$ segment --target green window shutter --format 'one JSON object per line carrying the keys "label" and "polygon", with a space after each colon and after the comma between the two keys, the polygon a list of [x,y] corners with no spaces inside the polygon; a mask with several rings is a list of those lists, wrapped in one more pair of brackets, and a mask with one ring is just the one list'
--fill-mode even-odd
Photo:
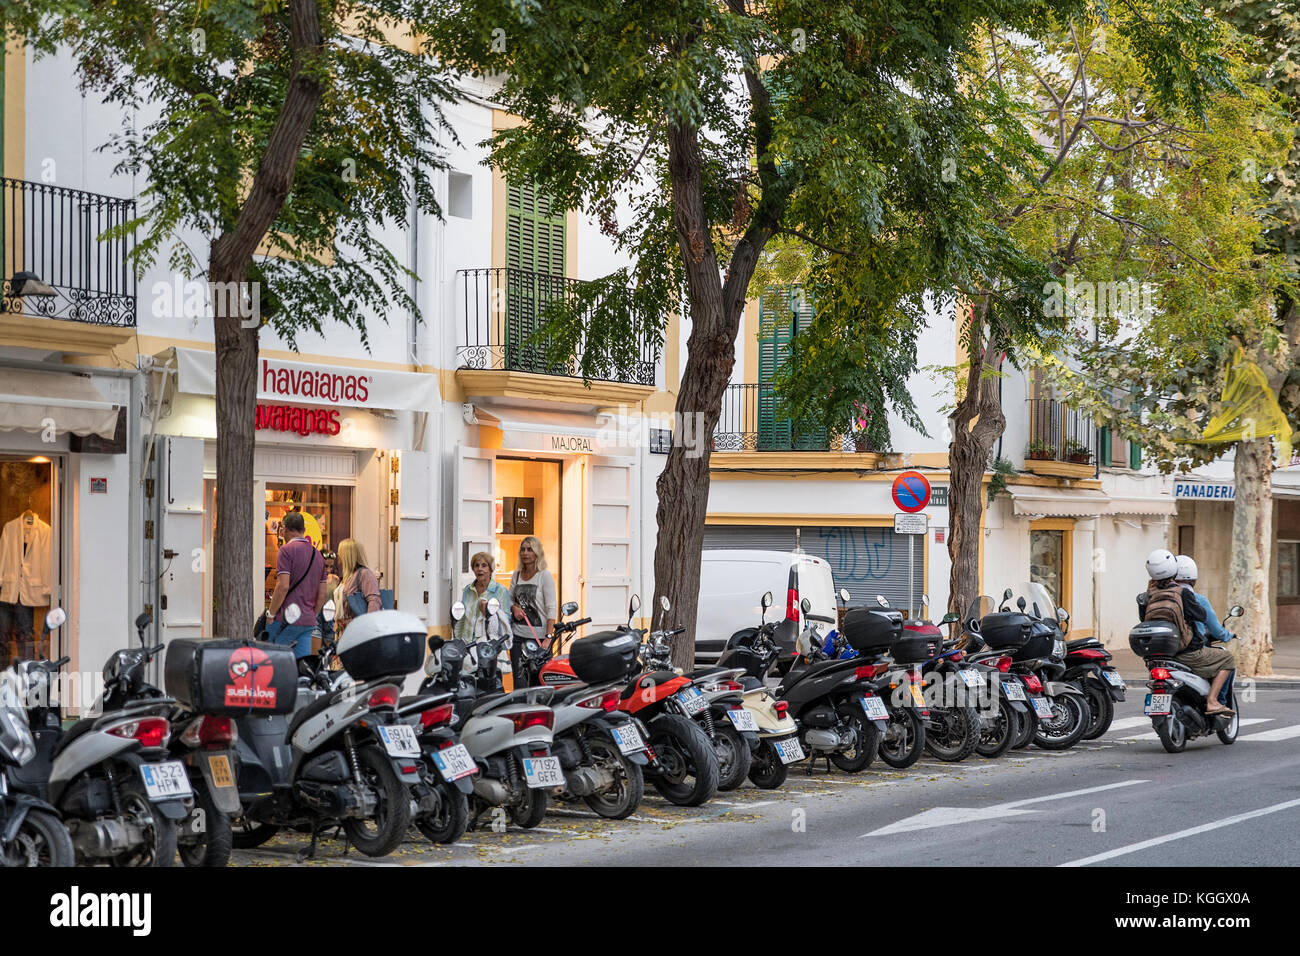
{"label": "green window shutter", "polygon": [[788,358],[791,338],[811,321],[814,309],[797,287],[765,290],[759,302],[758,423],[757,448],[761,450],[827,450],[827,435],[825,429],[800,427],[779,414],[776,393],[772,385],[777,371]]}
{"label": "green window shutter", "polygon": [[1099,437],[1099,452],[1100,462],[1103,467],[1110,467],[1112,464],[1112,434],[1109,427],[1104,427],[1100,430]]}
{"label": "green window shutter", "polygon": [[557,373],[564,371],[546,367],[542,348],[527,343],[537,330],[541,315],[550,301],[565,295],[565,216],[533,182],[507,182],[506,264],[506,317],[505,330],[506,368],[518,370]]}
{"label": "green window shutter", "polygon": [[1137,442],[1129,441],[1129,466],[1135,470],[1139,470],[1142,465],[1142,453],[1140,445]]}

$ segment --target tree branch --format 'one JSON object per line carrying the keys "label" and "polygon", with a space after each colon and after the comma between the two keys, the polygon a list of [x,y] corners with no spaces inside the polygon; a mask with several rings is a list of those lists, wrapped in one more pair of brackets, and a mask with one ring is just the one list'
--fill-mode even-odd
{"label": "tree branch", "polygon": [[823,243],[807,235],[796,229],[782,226],[776,229],[775,232],[781,234],[789,235],[829,252],[840,255],[852,258],[857,257],[858,253],[837,248]]}

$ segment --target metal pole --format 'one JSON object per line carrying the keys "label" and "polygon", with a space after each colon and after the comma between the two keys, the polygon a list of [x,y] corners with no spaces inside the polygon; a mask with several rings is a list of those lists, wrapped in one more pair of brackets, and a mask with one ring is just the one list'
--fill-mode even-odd
{"label": "metal pole", "polygon": [[909,586],[908,597],[909,617],[914,617],[916,616],[912,609],[914,598],[914,545],[915,535],[907,535],[909,554]]}

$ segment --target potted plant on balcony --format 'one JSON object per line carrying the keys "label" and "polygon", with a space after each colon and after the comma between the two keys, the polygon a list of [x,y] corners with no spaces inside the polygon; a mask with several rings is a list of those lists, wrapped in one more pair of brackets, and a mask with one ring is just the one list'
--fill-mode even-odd
{"label": "potted plant on balcony", "polygon": [[1075,440],[1069,440],[1066,445],[1066,457],[1071,463],[1086,464],[1091,463],[1092,457],[1092,452],[1088,445]]}
{"label": "potted plant on balcony", "polygon": [[1053,444],[1044,439],[1034,438],[1029,444],[1028,457],[1033,460],[1052,460],[1055,456],[1055,448]]}
{"label": "potted plant on balcony", "polygon": [[852,435],[855,452],[860,453],[868,453],[872,451],[872,446],[867,432],[870,422],[871,410],[858,403],[854,403],[855,417]]}

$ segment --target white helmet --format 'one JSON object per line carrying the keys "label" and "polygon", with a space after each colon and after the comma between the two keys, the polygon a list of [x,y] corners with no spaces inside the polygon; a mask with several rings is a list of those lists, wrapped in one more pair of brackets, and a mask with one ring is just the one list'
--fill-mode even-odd
{"label": "white helmet", "polygon": [[1178,570],[1178,563],[1174,554],[1166,549],[1157,549],[1150,554],[1146,561],[1146,568],[1151,578],[1156,581],[1163,581],[1175,577]]}
{"label": "white helmet", "polygon": [[1198,568],[1195,562],[1190,556],[1184,555],[1177,555],[1176,558],[1177,567],[1176,580],[1180,582],[1195,583],[1198,578]]}

